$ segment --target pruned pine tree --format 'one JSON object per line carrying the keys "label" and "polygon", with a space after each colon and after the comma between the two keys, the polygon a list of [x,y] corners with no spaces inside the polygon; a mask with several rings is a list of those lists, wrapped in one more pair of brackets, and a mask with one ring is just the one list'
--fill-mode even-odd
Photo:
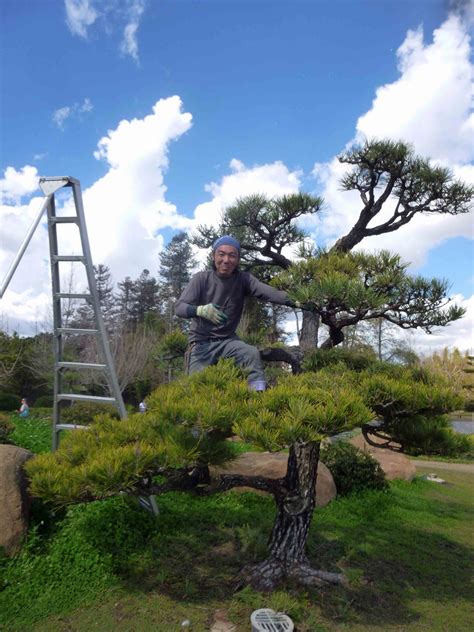
{"label": "pruned pine tree", "polygon": [[196,260],[193,254],[192,247],[188,235],[184,232],[180,232],[172,237],[171,241],[160,255],[160,267],[159,271],[160,283],[160,293],[161,299],[164,309],[164,316],[167,323],[168,332],[183,325],[183,320],[174,316],[173,306],[175,301],[178,299],[191,277],[192,271],[196,264]]}
{"label": "pruned pine tree", "polygon": [[[227,361],[205,371],[160,387],[148,398],[148,413],[133,415],[126,420],[118,421],[103,417],[86,431],[78,431],[65,437],[56,453],[38,456],[28,469],[32,494],[58,505],[102,499],[125,491],[134,495],[158,494],[173,490],[210,494],[245,485],[270,492],[276,500],[278,512],[269,547],[269,558],[262,566],[244,569],[242,579],[257,587],[269,590],[286,577],[293,577],[305,583],[341,583],[342,575],[312,570],[306,556],[305,545],[315,505],[315,485],[320,441],[326,436],[368,421],[372,415],[355,390],[342,379],[322,378],[310,374],[282,379],[275,388],[259,395],[249,391],[246,382],[233,364]],[[290,446],[287,476],[279,481],[258,476],[222,475],[211,479],[208,466],[221,464],[233,458],[232,444],[225,439],[236,432],[245,440],[273,451]]]}
{"label": "pruned pine tree", "polygon": [[[340,183],[345,191],[358,191],[363,204],[357,221],[347,234],[337,240],[333,247],[334,251],[349,252],[365,238],[395,231],[407,224],[418,214],[444,214],[455,215],[468,212],[472,207],[474,187],[454,178],[448,169],[431,165],[429,160],[417,156],[408,143],[371,139],[361,145],[355,146],[339,156],[340,162],[351,167]],[[287,253],[289,248],[303,244],[305,235],[298,223],[299,218],[317,213],[324,207],[321,198],[299,194],[273,199],[258,195],[243,198],[224,211],[221,223],[217,230],[206,226],[201,227],[194,243],[203,248],[208,248],[218,234],[225,232],[233,234],[241,241],[244,252],[243,265],[253,270],[262,265],[267,265],[277,269],[288,269],[292,261]],[[304,312],[299,344],[304,351],[316,348],[318,336],[318,317],[310,312]],[[385,213],[377,225],[377,219],[382,216],[382,208]]]}
{"label": "pruned pine tree", "polygon": [[[429,161],[416,155],[411,146],[406,143],[372,139],[359,146],[355,146],[339,156],[339,162],[353,167],[341,180],[342,190],[359,192],[363,207],[356,222],[347,234],[337,240],[333,248],[340,251],[347,252],[351,250],[366,237],[375,236],[395,231],[407,224],[418,214],[444,214],[455,215],[465,213],[472,209],[472,201],[474,194],[474,187],[455,179],[449,169],[438,166],[432,166]],[[378,225],[376,223],[382,209],[386,209],[389,201],[394,202],[387,219],[386,214]]]}
{"label": "pruned pine tree", "polygon": [[[282,377],[271,390],[258,394],[251,392],[238,370],[228,361],[221,361],[217,366],[159,387],[148,399],[148,411],[118,422],[104,415],[88,429],[69,434],[55,453],[40,455],[26,464],[32,494],[56,505],[93,501],[122,493],[139,496],[177,491],[186,491],[206,495],[244,486],[272,494],[277,508],[275,520],[269,541],[267,558],[257,565],[243,568],[239,584],[247,583],[260,590],[271,590],[288,578],[307,585],[338,584],[345,582],[344,575],[314,569],[307,556],[306,543],[316,503],[316,481],[320,444],[326,437],[366,424],[373,418],[373,410],[378,410],[395,426],[409,407],[411,414],[446,411],[456,405],[456,398],[445,384],[437,385],[433,379],[428,387],[421,371],[398,368],[396,377],[327,369],[317,372]],[[232,442],[225,440],[234,434],[264,450],[275,451],[289,448],[286,476],[280,479],[272,479],[261,476],[228,474],[210,475],[209,465],[220,465],[233,458]]]}
{"label": "pruned pine tree", "polygon": [[344,340],[344,328],[362,321],[382,318],[404,329],[420,328],[431,334],[434,327],[444,326],[462,317],[466,311],[459,306],[450,304],[447,281],[410,276],[406,271],[407,264],[402,263],[399,256],[384,251],[374,254],[358,253],[343,253],[332,251],[294,264],[289,270],[281,273],[274,283],[287,291],[290,297],[305,304],[305,308],[318,314],[329,331],[329,338],[322,344],[322,348],[332,348]]}

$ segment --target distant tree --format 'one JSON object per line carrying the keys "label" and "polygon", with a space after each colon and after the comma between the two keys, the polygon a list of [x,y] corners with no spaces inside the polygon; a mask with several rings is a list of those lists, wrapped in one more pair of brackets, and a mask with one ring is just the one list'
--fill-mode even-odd
{"label": "distant tree", "polygon": [[119,321],[128,325],[133,322],[134,296],[134,282],[128,275],[122,282],[118,282],[117,307]]}
{"label": "distant tree", "polygon": [[160,267],[159,271],[160,283],[160,293],[164,308],[166,321],[168,324],[168,331],[171,331],[182,324],[182,319],[177,319],[174,315],[173,307],[174,303],[180,296],[184,288],[190,280],[192,271],[196,264],[196,260],[193,255],[192,248],[188,234],[181,232],[173,237],[160,256]]}

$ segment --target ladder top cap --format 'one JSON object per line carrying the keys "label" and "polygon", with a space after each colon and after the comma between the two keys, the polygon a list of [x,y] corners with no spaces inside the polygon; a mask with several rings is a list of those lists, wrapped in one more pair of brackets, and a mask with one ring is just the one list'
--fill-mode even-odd
{"label": "ladder top cap", "polygon": [[52,177],[41,177],[39,180],[39,186],[44,195],[50,195],[54,193],[61,188],[75,184],[79,184],[79,180],[73,177],[69,176],[54,176]]}

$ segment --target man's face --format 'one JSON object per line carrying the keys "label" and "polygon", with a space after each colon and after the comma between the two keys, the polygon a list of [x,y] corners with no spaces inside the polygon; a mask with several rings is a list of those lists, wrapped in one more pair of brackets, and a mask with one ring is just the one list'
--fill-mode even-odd
{"label": "man's face", "polygon": [[217,273],[219,277],[230,277],[238,265],[239,261],[239,252],[235,247],[228,245],[223,245],[218,247],[214,253],[214,262],[216,267]]}

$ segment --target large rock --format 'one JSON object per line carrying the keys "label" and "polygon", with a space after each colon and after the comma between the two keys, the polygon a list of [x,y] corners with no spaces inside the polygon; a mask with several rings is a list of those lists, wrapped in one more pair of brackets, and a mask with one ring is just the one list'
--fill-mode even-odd
{"label": "large rock", "polygon": [[[211,476],[215,476],[219,474],[236,474],[252,476],[261,476],[274,479],[283,478],[286,473],[288,453],[250,452],[245,452],[233,461],[220,468],[211,468]],[[327,467],[323,463],[319,462],[316,486],[316,506],[324,506],[336,497],[336,487],[332,475]],[[264,493],[249,487],[235,488],[244,491],[251,491],[257,493]]]}
{"label": "large rock", "polygon": [[[378,448],[367,443],[362,434],[360,434],[350,439],[350,443],[368,453],[377,460],[385,473],[387,480],[401,479],[404,480],[412,480],[416,474],[416,469],[414,463],[407,458],[404,454],[384,448]],[[380,442],[375,437],[373,441]]]}
{"label": "large rock", "polygon": [[27,481],[23,466],[26,461],[33,456],[31,452],[16,446],[1,444],[0,449],[0,548],[3,547],[6,555],[12,555],[18,550],[27,531],[30,503],[27,491]]}

